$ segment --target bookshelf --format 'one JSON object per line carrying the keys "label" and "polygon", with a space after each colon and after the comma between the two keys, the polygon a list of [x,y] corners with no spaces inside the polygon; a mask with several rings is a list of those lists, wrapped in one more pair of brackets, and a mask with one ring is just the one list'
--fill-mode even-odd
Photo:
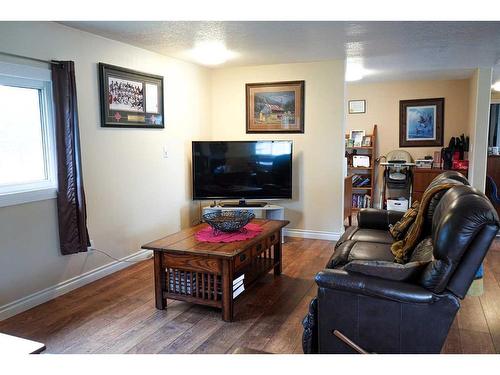
{"label": "bookshelf", "polygon": [[[351,199],[353,203],[352,206],[352,212],[357,212],[360,208],[373,207],[373,202],[376,180],[376,168],[375,163],[376,155],[377,125],[374,125],[371,134],[366,134],[365,137],[370,137],[371,141],[371,146],[348,146],[347,141],[349,138],[349,134],[346,134],[346,156],[348,156],[348,175],[352,175],[352,188]],[[370,158],[370,167],[353,167],[352,162],[354,155],[367,156]]]}

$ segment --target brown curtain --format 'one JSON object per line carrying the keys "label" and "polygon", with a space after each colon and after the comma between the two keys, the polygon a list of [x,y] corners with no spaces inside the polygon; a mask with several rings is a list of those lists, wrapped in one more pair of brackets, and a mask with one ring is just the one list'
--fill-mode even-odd
{"label": "brown curtain", "polygon": [[58,190],[57,199],[59,230],[60,248],[63,255],[85,252],[90,244],[86,223],[87,219],[84,188],[83,183],[79,134],[76,88],[74,62],[70,61],[60,61],[52,65],[52,78],[54,102],[58,174]]}

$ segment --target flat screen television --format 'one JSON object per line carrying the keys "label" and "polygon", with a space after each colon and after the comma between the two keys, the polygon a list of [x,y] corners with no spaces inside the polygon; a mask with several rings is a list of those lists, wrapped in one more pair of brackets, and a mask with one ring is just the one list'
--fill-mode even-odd
{"label": "flat screen television", "polygon": [[193,141],[192,146],[192,156],[193,200],[214,199],[290,199],[292,195],[292,141]]}

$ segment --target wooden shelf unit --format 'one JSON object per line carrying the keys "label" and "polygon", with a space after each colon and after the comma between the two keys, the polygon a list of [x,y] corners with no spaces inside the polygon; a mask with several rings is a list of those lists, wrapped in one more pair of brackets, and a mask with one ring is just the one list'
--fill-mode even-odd
{"label": "wooden shelf unit", "polygon": [[[351,186],[351,202],[354,194],[358,195],[364,191],[366,195],[370,195],[370,207],[373,207],[376,178],[375,172],[376,170],[375,162],[376,156],[377,126],[374,124],[372,134],[365,134],[371,137],[371,146],[346,147],[346,153],[352,154],[355,149],[356,151],[356,155],[364,155],[370,157],[370,167],[352,167],[352,158],[349,158],[348,163],[348,174],[353,175],[358,174],[370,178],[370,185],[362,186]],[[352,212],[357,212],[360,208],[352,206]],[[349,134],[346,134],[346,139],[349,139]]]}

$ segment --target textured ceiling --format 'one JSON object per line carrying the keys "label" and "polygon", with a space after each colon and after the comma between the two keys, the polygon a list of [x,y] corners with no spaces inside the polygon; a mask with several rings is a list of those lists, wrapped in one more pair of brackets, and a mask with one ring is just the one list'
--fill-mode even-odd
{"label": "textured ceiling", "polygon": [[173,57],[189,61],[194,61],[188,52],[197,41],[212,40],[223,40],[229,50],[236,52],[239,56],[217,67],[315,61],[347,58],[361,63],[369,73],[363,81],[376,81],[394,79],[407,79],[464,78],[469,76],[474,67],[492,67],[496,65],[495,79],[500,79],[500,22],[288,22],[283,21],[263,22],[210,22],[88,21],[62,22],[66,25]]}

